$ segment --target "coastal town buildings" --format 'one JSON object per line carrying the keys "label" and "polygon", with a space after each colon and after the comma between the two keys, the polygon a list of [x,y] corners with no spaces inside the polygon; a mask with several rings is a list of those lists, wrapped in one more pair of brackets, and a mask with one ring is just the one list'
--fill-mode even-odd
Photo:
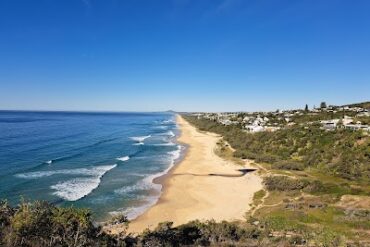
{"label": "coastal town buildings", "polygon": [[314,124],[319,124],[323,130],[334,131],[341,128],[357,131],[363,131],[370,132],[370,116],[369,109],[357,106],[334,106],[330,105],[323,108],[317,108],[301,110],[279,110],[271,112],[239,112],[207,113],[194,113],[198,118],[202,118],[217,122],[226,126],[238,126],[247,132],[254,133],[266,131],[274,131],[297,124],[308,126]]}

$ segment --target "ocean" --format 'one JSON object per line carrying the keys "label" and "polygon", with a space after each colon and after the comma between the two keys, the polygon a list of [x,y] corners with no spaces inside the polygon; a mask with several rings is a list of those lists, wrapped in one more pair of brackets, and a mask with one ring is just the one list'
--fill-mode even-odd
{"label": "ocean", "polygon": [[153,183],[153,179],[166,173],[181,157],[184,147],[175,142],[179,132],[173,113],[102,113],[80,112],[38,112],[16,111],[0,111],[0,199],[6,199],[15,206],[23,197],[27,200],[46,200],[57,205],[90,208],[96,221],[101,222],[118,213],[124,213],[131,219],[135,218],[158,200],[161,190],[161,185]]}

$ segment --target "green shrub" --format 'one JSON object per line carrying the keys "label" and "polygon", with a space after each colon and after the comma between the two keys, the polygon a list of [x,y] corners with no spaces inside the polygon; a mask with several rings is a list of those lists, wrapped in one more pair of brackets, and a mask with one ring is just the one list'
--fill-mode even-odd
{"label": "green shrub", "polygon": [[263,190],[260,190],[254,193],[253,200],[260,200],[266,195],[266,191],[262,189]]}
{"label": "green shrub", "polygon": [[[370,136],[361,134],[361,131],[353,131],[342,129],[338,129],[335,131],[328,131],[322,130],[320,124],[307,125],[306,122],[332,118],[326,113],[321,113],[324,115],[316,116],[311,116],[307,115],[294,117],[295,123],[303,123],[303,126],[298,125],[283,128],[274,132],[245,133],[240,126],[224,126],[214,121],[194,117],[185,115],[183,117],[191,123],[200,129],[213,132],[222,135],[227,142],[236,150],[233,156],[245,159],[253,159],[257,162],[261,162],[273,164],[275,168],[279,169],[296,170],[302,170],[307,167],[313,167],[328,175],[332,175],[351,180],[357,180],[361,178],[365,181],[370,181],[370,157],[369,153],[370,140]],[[292,161],[291,160],[298,155],[303,162]]]}
{"label": "green shrub", "polygon": [[305,192],[312,193],[320,193],[325,191],[325,187],[323,183],[322,182],[318,180],[315,180],[311,182],[310,181],[309,185],[307,185],[304,189]]}
{"label": "green shrub", "polygon": [[122,246],[123,242],[118,238],[116,239],[106,234],[102,233],[100,228],[93,225],[90,212],[86,209],[66,208],[57,207],[45,201],[36,201],[32,203],[23,201],[17,208],[11,208],[4,203],[1,204],[0,218],[3,224],[0,230],[0,246],[28,246],[32,247],[47,246],[108,246]]}
{"label": "green shrub", "polygon": [[300,190],[304,188],[310,184],[307,180],[302,180],[290,178],[286,176],[270,176],[264,178],[263,181],[267,189],[267,190],[272,191],[276,190],[279,191],[287,191]]}
{"label": "green shrub", "polygon": [[275,155],[267,154],[259,154],[261,155],[257,155],[255,159],[256,162],[266,163],[270,163],[271,164],[277,162],[279,159],[279,157]]}
{"label": "green shrub", "polygon": [[285,161],[281,161],[274,164],[273,167],[275,169],[293,170],[299,171],[303,171],[305,168],[304,164],[300,162],[292,160],[289,160]]}
{"label": "green shrub", "polygon": [[235,156],[233,157],[244,159],[256,159],[257,155],[254,153],[248,151],[242,150],[236,150],[233,155]]}

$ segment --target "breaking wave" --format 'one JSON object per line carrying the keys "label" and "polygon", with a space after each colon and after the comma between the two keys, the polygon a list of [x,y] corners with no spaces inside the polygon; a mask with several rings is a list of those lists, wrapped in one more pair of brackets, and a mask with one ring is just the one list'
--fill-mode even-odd
{"label": "breaking wave", "polygon": [[68,201],[76,201],[88,195],[99,186],[102,177],[110,170],[116,167],[116,163],[115,165],[95,167],[94,171],[94,175],[91,177],[86,177],[76,178],[55,184],[50,187],[52,189],[56,191],[53,194],[59,197]]}
{"label": "breaking wave", "polygon": [[128,156],[124,156],[122,157],[116,158],[117,160],[122,161],[127,161],[131,158]]}
{"label": "breaking wave", "polygon": [[51,171],[45,171],[33,172],[17,174],[15,176],[20,178],[29,179],[35,179],[57,175],[76,175],[81,177],[74,178],[66,181],[60,182],[50,187],[52,189],[56,191],[53,194],[59,197],[68,201],[75,201],[80,199],[91,193],[95,189],[98,187],[104,174],[105,174],[110,170],[116,167],[116,164],[113,165],[99,166],[88,168],[66,169],[57,170]]}
{"label": "breaking wave", "polygon": [[172,151],[167,152],[169,161],[169,165],[164,171],[153,174],[138,174],[141,176],[146,176],[134,185],[121,188],[114,191],[116,194],[123,195],[134,194],[137,192],[150,190],[155,192],[154,195],[146,196],[144,200],[142,200],[139,206],[129,208],[110,212],[110,214],[114,215],[120,213],[124,213],[130,220],[134,219],[143,213],[149,208],[157,202],[161,193],[162,185],[154,182],[155,179],[164,175],[168,173],[170,169],[174,166],[176,162],[180,157],[182,151],[184,147],[180,145],[177,145],[177,149]]}
{"label": "breaking wave", "polygon": [[146,135],[148,136],[143,136],[131,137],[129,138],[137,142],[142,142],[146,139],[151,137],[151,135]]}

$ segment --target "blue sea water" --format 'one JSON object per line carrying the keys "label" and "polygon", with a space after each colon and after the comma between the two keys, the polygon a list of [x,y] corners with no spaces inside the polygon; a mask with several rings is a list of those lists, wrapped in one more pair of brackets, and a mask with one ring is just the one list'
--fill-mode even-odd
{"label": "blue sea water", "polygon": [[161,189],[161,185],[153,183],[153,179],[167,172],[180,157],[183,147],[175,142],[179,131],[175,122],[175,115],[171,113],[100,113],[0,111],[0,198],[6,198],[13,204],[18,203],[21,198],[47,200],[58,205],[82,207],[87,207],[92,210],[97,221],[102,221],[109,218],[113,214],[122,212],[133,218],[141,213],[158,199]]}

